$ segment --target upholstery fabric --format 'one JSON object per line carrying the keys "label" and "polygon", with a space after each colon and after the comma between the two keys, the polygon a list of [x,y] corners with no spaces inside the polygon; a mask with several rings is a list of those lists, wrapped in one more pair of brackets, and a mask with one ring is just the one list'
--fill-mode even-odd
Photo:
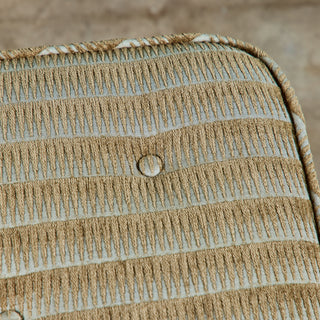
{"label": "upholstery fabric", "polygon": [[320,319],[319,189],[300,105],[289,82],[275,62],[262,51],[248,44],[229,38],[203,34],[182,34],[129,40],[122,39],[0,52],[0,313],[0,319],[9,319],[14,313],[17,318],[32,320],[111,319],[137,320],[250,319]]}

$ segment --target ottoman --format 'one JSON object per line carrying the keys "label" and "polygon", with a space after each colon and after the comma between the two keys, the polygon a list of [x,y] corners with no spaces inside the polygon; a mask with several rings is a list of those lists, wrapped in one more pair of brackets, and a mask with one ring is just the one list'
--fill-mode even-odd
{"label": "ottoman", "polygon": [[320,194],[302,112],[299,103],[289,82],[276,63],[264,52],[248,44],[226,37],[204,34],[180,34],[136,39],[120,39],[0,52],[0,319],[51,320],[103,319],[144,320],[187,320],[200,319],[233,320],[320,319],[320,265],[319,220]]}

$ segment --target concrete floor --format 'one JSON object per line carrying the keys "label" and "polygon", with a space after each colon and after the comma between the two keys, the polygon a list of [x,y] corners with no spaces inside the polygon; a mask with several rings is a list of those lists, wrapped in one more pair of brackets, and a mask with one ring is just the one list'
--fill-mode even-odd
{"label": "concrete floor", "polygon": [[135,37],[186,32],[200,32],[227,35],[249,42],[265,50],[278,62],[289,78],[300,100],[305,114],[310,141],[317,169],[320,177],[320,0],[314,0],[151,0],[120,0],[116,1],[104,0],[0,0],[0,49],[10,49],[48,44],[57,44],[124,37]]}

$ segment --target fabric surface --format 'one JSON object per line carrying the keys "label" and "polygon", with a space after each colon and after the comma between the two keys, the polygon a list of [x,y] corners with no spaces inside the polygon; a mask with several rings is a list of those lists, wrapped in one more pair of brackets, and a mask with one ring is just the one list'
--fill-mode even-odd
{"label": "fabric surface", "polygon": [[289,82],[274,61],[256,47],[229,38],[199,34],[183,34],[146,39],[115,40],[0,52],[0,295],[1,319],[42,319],[125,319],[129,320],[200,319],[320,319],[320,303],[319,190],[301,109]]}

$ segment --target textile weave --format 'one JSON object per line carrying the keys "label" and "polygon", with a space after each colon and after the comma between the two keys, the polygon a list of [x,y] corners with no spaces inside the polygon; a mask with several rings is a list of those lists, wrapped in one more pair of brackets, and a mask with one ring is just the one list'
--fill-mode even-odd
{"label": "textile weave", "polygon": [[[142,39],[115,40],[0,52],[0,312],[16,310],[26,319],[67,320],[76,319],[176,320],[205,319],[320,319],[320,275],[319,218],[320,194],[301,109],[289,82],[274,61],[256,47],[229,38],[199,34],[183,34]],[[162,172],[152,177],[143,175],[137,164],[142,157],[155,154],[163,163]]]}

